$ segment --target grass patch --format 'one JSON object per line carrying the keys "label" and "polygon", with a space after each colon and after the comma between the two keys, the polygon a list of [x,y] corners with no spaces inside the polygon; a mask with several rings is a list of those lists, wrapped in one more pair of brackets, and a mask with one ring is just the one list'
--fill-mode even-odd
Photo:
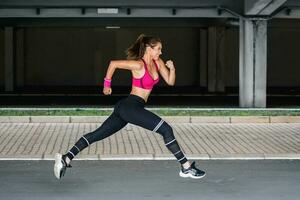
{"label": "grass patch", "polygon": [[89,110],[16,110],[1,110],[0,112],[0,116],[106,116],[111,114],[112,112],[113,111],[109,111]]}
{"label": "grass patch", "polygon": [[300,116],[300,111],[259,111],[255,110],[251,111],[241,110],[209,110],[211,111],[204,110],[200,110],[180,111],[173,111],[161,110],[156,112],[157,114],[168,116],[168,115],[173,116]]}

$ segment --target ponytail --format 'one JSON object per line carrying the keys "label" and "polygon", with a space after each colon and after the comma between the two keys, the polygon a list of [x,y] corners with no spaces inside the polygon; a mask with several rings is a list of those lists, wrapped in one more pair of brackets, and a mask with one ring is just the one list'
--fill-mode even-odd
{"label": "ponytail", "polygon": [[146,36],[145,34],[141,34],[137,39],[125,52],[128,60],[137,60],[142,58],[145,53],[146,49],[147,46],[154,47],[158,42],[162,42],[161,41],[158,37],[150,36]]}

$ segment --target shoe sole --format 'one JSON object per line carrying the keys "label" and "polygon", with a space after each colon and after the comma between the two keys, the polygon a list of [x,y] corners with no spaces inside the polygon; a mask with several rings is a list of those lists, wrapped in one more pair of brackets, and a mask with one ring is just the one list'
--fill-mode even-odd
{"label": "shoe sole", "polygon": [[57,153],[55,155],[54,173],[55,177],[58,179],[62,178],[60,176],[61,170],[63,166],[61,162],[62,156],[61,154]]}
{"label": "shoe sole", "polygon": [[188,173],[189,174],[185,174],[180,171],[179,176],[184,178],[188,178],[199,179],[205,177],[206,174],[204,174],[201,176],[194,176]]}

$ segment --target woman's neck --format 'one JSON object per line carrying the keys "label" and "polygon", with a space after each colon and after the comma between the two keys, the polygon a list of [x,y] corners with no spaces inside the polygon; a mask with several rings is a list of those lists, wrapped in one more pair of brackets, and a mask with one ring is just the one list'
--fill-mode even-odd
{"label": "woman's neck", "polygon": [[142,57],[143,59],[146,63],[148,66],[150,64],[152,60],[150,56],[149,55],[145,55]]}

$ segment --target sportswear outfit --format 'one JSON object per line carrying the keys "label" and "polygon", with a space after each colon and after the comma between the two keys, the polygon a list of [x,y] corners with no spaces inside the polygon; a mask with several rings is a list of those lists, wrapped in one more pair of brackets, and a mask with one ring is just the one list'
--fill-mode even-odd
{"label": "sportswear outfit", "polygon": [[[137,95],[130,94],[129,96],[118,101],[114,107],[113,113],[107,118],[99,128],[94,131],[87,134],[81,137],[69,151],[66,155],[58,155],[56,157],[57,160],[61,159],[61,162],[57,161],[59,166],[62,162],[62,166],[64,166],[64,170],[58,170],[55,175],[60,178],[65,172],[66,167],[71,167],[65,164],[65,156],[66,156],[71,160],[81,151],[93,143],[108,137],[115,133],[121,129],[129,123],[139,126],[156,133],[160,134],[163,138],[165,145],[181,164],[182,164],[188,161],[181,149],[174,136],[172,127],[161,118],[155,114],[145,109],[145,100]],[[154,80],[148,71],[146,62],[142,59],[144,63],[145,70],[145,74],[140,78],[132,78],[132,86],[138,87],[149,90],[152,90],[153,86],[159,82],[159,78]],[[184,177],[188,177],[188,171],[184,171],[182,168],[180,176]],[[153,61],[158,71],[158,66],[154,60]],[[205,176],[203,173],[201,177]]]}

